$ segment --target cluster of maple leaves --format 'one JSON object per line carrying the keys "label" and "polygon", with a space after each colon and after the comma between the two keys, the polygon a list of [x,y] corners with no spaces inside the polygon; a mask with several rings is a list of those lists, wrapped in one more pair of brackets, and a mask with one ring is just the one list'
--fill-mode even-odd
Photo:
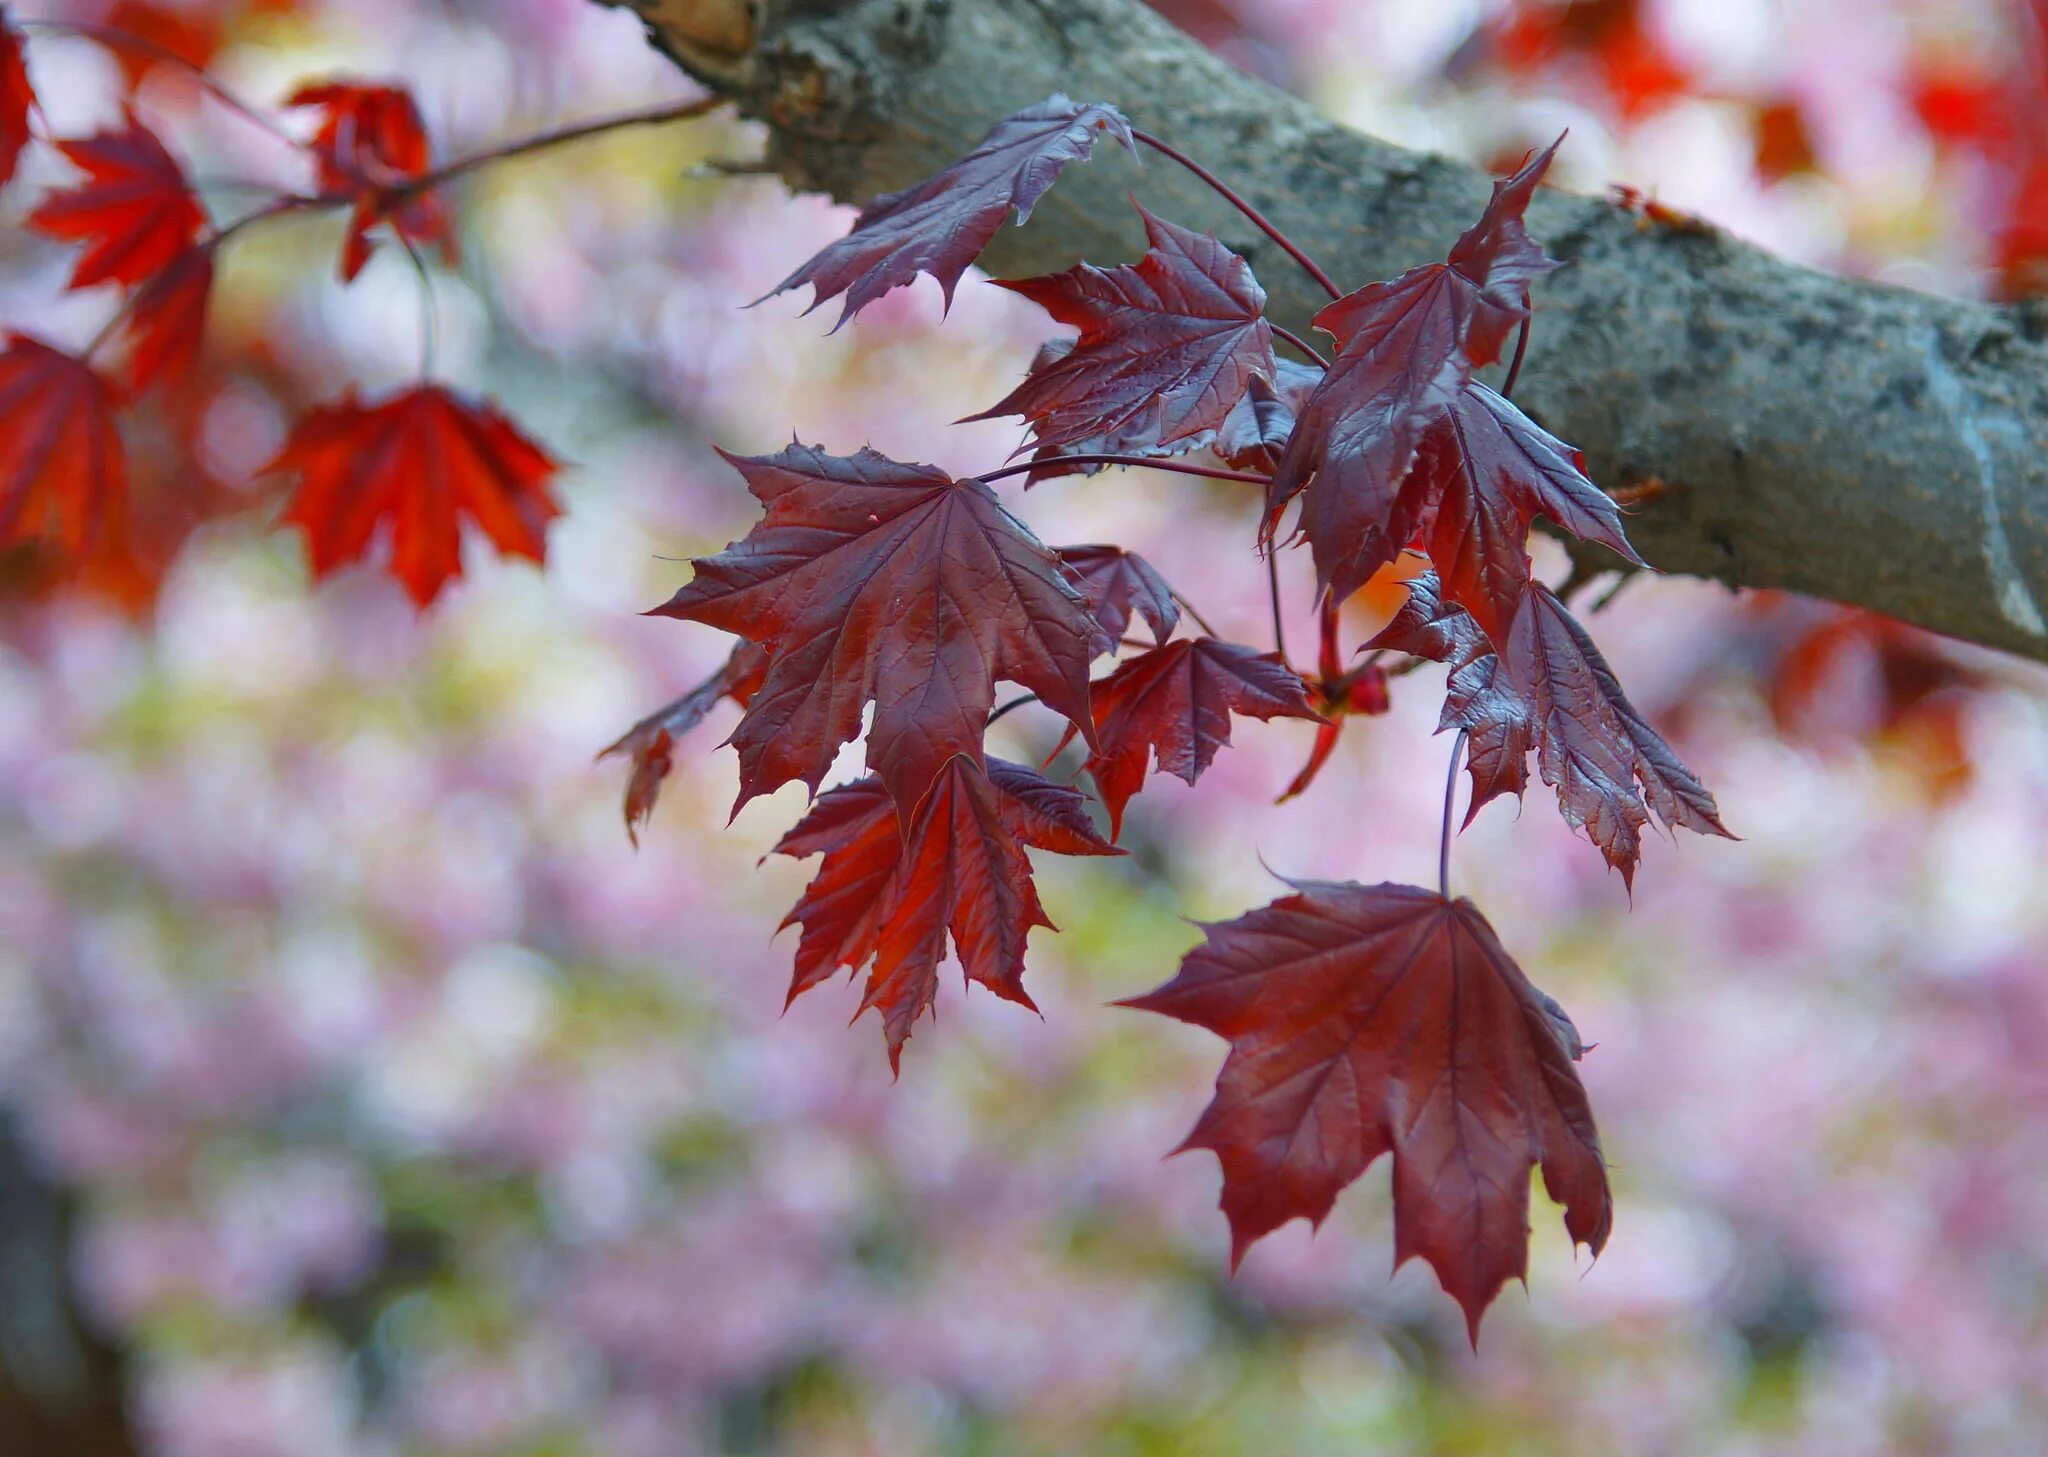
{"label": "cluster of maple leaves", "polygon": [[[966,977],[1026,1007],[1025,938],[1046,920],[1026,851],[1111,855],[1126,807],[1153,770],[1194,783],[1229,741],[1233,715],[1318,723],[1315,757],[1290,792],[1307,790],[1344,714],[1385,708],[1385,652],[1448,665],[1443,727],[1457,729],[1477,809],[1526,786],[1531,755],[1568,821],[1632,878],[1647,823],[1723,835],[1712,797],[1629,702],[1590,638],[1530,568],[1527,534],[1537,516],[1638,564],[1615,504],[1585,476],[1580,456],[1475,377],[1530,320],[1530,284],[1552,266],[1522,222],[1554,147],[1499,182],[1484,213],[1441,260],[1340,295],[1313,320],[1335,345],[1331,358],[1273,324],[1247,261],[1216,240],[1140,210],[1149,248],[1138,263],[1005,283],[1079,332],[1042,350],[1020,385],[981,417],[1021,416],[1031,461],[965,479],[863,450],[848,458],[798,443],[766,457],[728,456],[765,513],[748,536],[707,559],[659,613],[725,630],[741,640],[724,667],[612,746],[632,758],[628,828],[650,813],[679,738],[725,697],[738,702],[739,803],[801,780],[814,804],[776,850],[821,863],[785,924],[800,926],[791,999],[843,969],[867,973],[861,1007],[879,1012],[892,1065],[934,997],[949,938]],[[1397,1260],[1421,1254],[1476,1326],[1500,1286],[1525,1272],[1529,1170],[1539,1166],[1575,1240],[1599,1251],[1610,1223],[1610,1197],[1592,1116],[1573,1065],[1583,1049],[1567,1015],[1523,976],[1472,903],[1408,885],[1309,884],[1269,907],[1215,926],[1167,985],[1129,1003],[1212,1029],[1232,1044],[1212,1103],[1186,1144],[1218,1154],[1235,1251],[1296,1216],[1321,1221],[1339,1191],[1383,1152],[1393,1153]],[[994,481],[1144,463],[1263,487],[1261,541],[1270,557],[1290,507],[1316,567],[1325,626],[1317,678],[1306,679],[1275,649],[1218,640],[1150,563],[1113,545],[1046,546],[1001,502]],[[777,286],[843,300],[840,325],[887,292],[930,273],[947,297],[986,243],[1104,140],[1185,160],[1109,107],[1055,96],[1001,122],[959,163],[863,209],[853,228]],[[992,720],[1031,699],[1064,719],[1107,815],[1106,839],[1078,790],[985,751]],[[1429,561],[1361,667],[1344,663],[1336,607],[1407,555]],[[867,713],[864,780],[817,793]],[[1301,255],[1248,204],[1222,190],[1293,256]],[[997,709],[998,679],[1031,695]],[[1168,460],[1204,451],[1214,466]]]}
{"label": "cluster of maple leaves", "polygon": [[[999,123],[969,155],[919,184],[872,201],[849,232],[777,286],[843,300],[840,321],[926,273],[950,296],[987,243],[1105,140],[1191,166],[1327,288],[1330,356],[1271,321],[1248,261],[1215,239],[1139,210],[1149,247],[1139,262],[1007,283],[1078,335],[1047,346],[992,415],[1024,420],[1030,461],[966,478],[862,450],[846,457],[798,443],[765,457],[728,456],[765,513],[749,536],[706,559],[659,613],[724,630],[741,640],[719,672],[627,733],[629,832],[652,811],[679,738],[726,698],[738,702],[739,804],[799,780],[814,802],[776,850],[821,862],[786,923],[800,927],[791,998],[846,969],[867,973],[861,1007],[879,1012],[892,1065],[933,1000],[949,945],[968,978],[1023,1006],[1027,935],[1049,925],[1027,852],[1113,856],[1127,806],[1155,771],[1195,784],[1230,740],[1233,716],[1314,722],[1316,745],[1288,793],[1309,792],[1347,717],[1386,709],[1388,652],[1447,665],[1444,716],[1471,780],[1470,815],[1527,785],[1531,755],[1566,817],[1630,880],[1647,823],[1723,835],[1712,798],[1636,710],[1564,603],[1531,573],[1527,534],[1538,516],[1637,565],[1616,505],[1586,477],[1579,454],[1533,421],[1477,376],[1530,321],[1530,285],[1552,266],[1522,222],[1555,146],[1516,169],[1441,261],[1345,293],[1241,197],[1110,106],[1055,96]],[[1232,1044],[1212,1103],[1187,1143],[1219,1155],[1235,1252],[1297,1215],[1316,1221],[1381,1152],[1393,1154],[1397,1256],[1423,1255],[1476,1327],[1497,1289],[1525,1270],[1529,1170],[1539,1166],[1575,1241],[1602,1247],[1611,1205],[1570,1019],[1516,968],[1477,909],[1438,887],[1301,884],[1276,904],[1213,927],[1168,984],[1129,1003],[1212,1029]],[[313,186],[216,223],[171,148],[131,110],[117,129],[52,143],[80,176],[36,205],[29,226],[79,247],[70,287],[120,291],[112,322],[80,353],[17,332],[0,352],[0,541],[34,540],[83,559],[123,521],[123,404],[179,378],[199,354],[219,251],[245,229],[292,212],[347,210],[339,277],[354,280],[385,233],[412,255],[457,247],[440,186],[483,157],[435,168],[418,108],[403,89],[355,80],[302,85],[283,104],[314,119],[302,148]],[[306,413],[268,469],[297,481],[281,519],[302,529],[317,576],[385,547],[390,571],[423,606],[458,572],[465,519],[508,552],[541,557],[556,463],[491,406],[424,382],[375,403],[349,396]],[[1148,561],[1112,545],[1046,546],[1001,500],[996,481],[1143,463],[1261,489],[1259,542],[1276,570],[1288,513],[1314,564],[1323,616],[1316,674],[1305,677],[1274,648],[1222,641]],[[989,725],[1031,701],[1063,718],[1105,812],[1105,836],[1080,789],[986,752]],[[38,113],[20,38],[0,6],[0,184],[12,177]],[[1339,604],[1389,573],[1408,577],[1404,606],[1354,664],[1343,653]],[[820,792],[842,748],[864,735],[868,778]],[[1029,695],[998,709],[999,680]]]}
{"label": "cluster of maple leaves", "polygon": [[[297,143],[310,161],[313,189],[283,195],[233,221],[214,223],[178,156],[131,108],[119,126],[90,136],[53,138],[50,143],[80,176],[41,200],[26,218],[29,228],[79,247],[69,288],[119,290],[121,302],[106,330],[81,353],[14,331],[0,351],[0,544],[35,542],[82,569],[100,555],[125,550],[128,465],[121,429],[123,407],[184,377],[200,351],[220,250],[247,228],[283,214],[347,208],[350,218],[338,270],[344,283],[360,274],[382,229],[412,252],[435,245],[452,261],[455,237],[430,164],[428,140],[417,105],[404,89],[348,79],[302,85],[284,100],[283,110],[311,115],[314,129]],[[506,552],[540,559],[546,524],[558,511],[548,489],[557,465],[498,411],[437,384],[422,382],[378,401],[346,396],[306,415],[266,471],[296,480],[281,519],[302,529],[316,575],[365,557],[378,537],[387,539],[389,567],[417,603],[428,604],[461,568],[461,530],[468,520]],[[0,186],[11,180],[35,133],[38,108],[19,31],[0,5]],[[90,36],[119,44],[120,34],[95,28]]]}

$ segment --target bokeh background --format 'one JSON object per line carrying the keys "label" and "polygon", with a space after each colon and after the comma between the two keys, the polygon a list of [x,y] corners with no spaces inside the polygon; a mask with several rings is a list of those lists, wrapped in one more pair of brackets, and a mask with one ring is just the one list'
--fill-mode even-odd
{"label": "bokeh background", "polygon": [[[2039,671],[1827,607],[1677,581],[1632,581],[1591,625],[1634,695],[1711,785],[1741,842],[1653,843],[1633,901],[1536,789],[1461,837],[1453,876],[1596,1048],[1584,1062],[1619,1196],[1608,1253],[1579,1261],[1539,1196],[1528,1293],[1506,1292],[1475,1356],[1426,1268],[1391,1275],[1385,1166],[1366,1175],[1319,1234],[1289,1226],[1229,1276],[1213,1160],[1163,1158],[1202,1107],[1222,1046],[1199,1031],[1105,1005],[1161,982],[1209,919],[1263,904],[1288,875],[1427,880],[1447,743],[1434,737],[1438,675],[1400,680],[1389,717],[1355,724],[1310,799],[1271,806],[1309,747],[1302,726],[1247,724],[1198,792],[1158,779],[1131,809],[1125,861],[1045,862],[1031,976],[1043,1020],[949,982],[892,1084],[877,1029],[842,982],[782,1010],[790,942],[770,939],[808,868],[759,858],[801,808],[788,791],[723,824],[735,789],[727,704],[690,740],[636,853],[621,828],[622,765],[593,753],[722,658],[715,633],[640,615],[753,517],[710,445],[765,451],[789,437],[986,470],[1016,443],[1008,425],[945,426],[1006,390],[1048,330],[1018,299],[968,285],[942,331],[936,290],[921,283],[831,338],[791,300],[738,310],[846,224],[846,213],[720,166],[759,155],[758,135],[720,120],[503,166],[460,189],[464,265],[433,280],[437,375],[493,397],[572,465],[544,571],[477,554],[466,579],[424,616],[370,569],[314,587],[256,469],[306,402],[411,378],[422,342],[420,281],[389,247],[350,290],[331,280],[335,224],[283,225],[233,253],[205,371],[137,427],[141,531],[79,587],[20,553],[0,563],[0,1426],[7,1457],[564,1457],[1266,1454],[2036,1454],[2048,1446],[2048,687]],[[2040,15],[2018,0],[1162,0],[1161,8],[1234,59],[1376,133],[1494,163],[1571,127],[1555,177],[1584,191],[1622,183],[1812,263],[1947,293],[2023,297],[2048,274],[2048,119]],[[13,11],[137,26],[264,103],[337,70],[413,85],[443,153],[689,90],[625,15],[578,0],[48,0]],[[1047,541],[1116,540],[1151,555],[1226,632],[1259,641],[1265,607],[1245,496],[1129,472],[1036,488],[1022,509]],[[55,131],[114,119],[123,87],[185,147],[223,215],[292,175],[281,150],[161,65],[130,75],[87,43],[37,35],[31,64]],[[0,229],[0,321],[81,344],[112,300],[61,296],[65,254]],[[1015,758],[1051,750],[1051,722],[1015,713],[998,732]],[[5,203],[15,216],[62,171],[44,152]]]}

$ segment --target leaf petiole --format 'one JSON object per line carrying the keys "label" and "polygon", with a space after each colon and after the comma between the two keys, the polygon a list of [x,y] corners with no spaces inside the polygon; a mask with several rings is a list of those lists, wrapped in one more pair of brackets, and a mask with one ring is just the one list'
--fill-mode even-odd
{"label": "leaf petiole", "polygon": [[1165,141],[1137,128],[1131,128],[1131,135],[1137,141],[1152,148],[1187,170],[1239,211],[1293,259],[1333,299],[1342,297],[1342,292],[1325,271],[1246,199],[1199,162]]}

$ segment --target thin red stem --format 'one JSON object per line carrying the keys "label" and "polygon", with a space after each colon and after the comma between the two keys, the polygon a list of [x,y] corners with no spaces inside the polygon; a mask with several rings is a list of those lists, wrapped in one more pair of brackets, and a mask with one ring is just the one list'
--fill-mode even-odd
{"label": "thin red stem", "polygon": [[1454,742],[1446,782],[1440,844],[1439,867],[1439,894],[1449,901],[1448,878],[1452,832],[1452,820],[1457,782],[1457,776],[1467,739],[1467,729],[1460,728]]}
{"label": "thin red stem", "polygon": [[[1160,458],[1117,454],[1070,454],[1055,457],[1058,463],[1139,467],[1215,479],[1266,485],[1270,478],[1259,474],[1198,466]],[[1021,463],[981,474],[976,478],[987,483],[1043,468],[1050,462],[1041,460]]]}
{"label": "thin red stem", "polygon": [[205,90],[230,109],[275,137],[295,146],[299,143],[279,123],[226,88],[203,67],[148,38],[119,28],[84,22],[27,19],[20,22],[23,27],[74,36],[117,50],[125,51],[180,68],[192,75]]}
{"label": "thin red stem", "polygon": [[1283,250],[1319,285],[1334,299],[1342,296],[1341,291],[1324,270],[1273,224],[1252,204],[1205,167],[1172,145],[1148,133],[1134,128],[1131,133],[1135,140],[1154,149],[1185,168],[1238,210]]}
{"label": "thin red stem", "polygon": [[1205,635],[1214,638],[1220,636],[1194,605],[1177,590],[1171,590],[1172,599],[1182,608]]}
{"label": "thin red stem", "polygon": [[708,96],[681,103],[670,103],[655,107],[574,124],[530,136],[458,158],[418,176],[394,183],[381,190],[399,197],[434,188],[484,166],[621,129],[700,117],[726,103],[722,96]]}
{"label": "thin red stem", "polygon": [[1276,546],[1268,544],[1265,551],[1270,604],[1276,655],[1285,663],[1288,659],[1284,631],[1283,615],[1280,596]]}
{"label": "thin red stem", "polygon": [[1269,320],[1269,328],[1276,337],[1289,344],[1299,351],[1311,361],[1326,371],[1330,368],[1329,360],[1295,333]]}
{"label": "thin red stem", "polygon": [[1507,375],[1503,382],[1500,392],[1503,398],[1510,398],[1523,365],[1528,344],[1531,320],[1526,315],[1520,323],[1516,345]]}

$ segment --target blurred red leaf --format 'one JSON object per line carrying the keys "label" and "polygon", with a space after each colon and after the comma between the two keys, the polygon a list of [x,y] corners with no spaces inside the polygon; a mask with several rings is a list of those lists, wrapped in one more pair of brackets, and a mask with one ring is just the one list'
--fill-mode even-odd
{"label": "blurred red leaf", "polygon": [[1212,1101],[1183,1146],[1217,1153],[1235,1265],[1254,1241],[1298,1216],[1320,1225],[1340,1192],[1382,1154],[1392,1153],[1396,1264],[1419,1254],[1462,1308],[1474,1343],[1484,1310],[1507,1280],[1526,1277],[1530,1170],[1539,1165],[1572,1239],[1599,1254],[1611,1225],[1611,1198],[1591,1110],[1572,1063],[1583,1049],[1562,1010],[1525,978],[1474,905],[1410,886],[1302,883],[1295,894],[1229,922],[1211,925],[1171,982],[1126,1004],[1207,1028],[1231,1043]]}
{"label": "blurred red leaf", "polygon": [[108,282],[137,286],[164,269],[194,244],[206,219],[180,165],[153,133],[131,115],[123,130],[57,143],[58,150],[87,176],[75,187],[50,194],[28,217],[27,224],[52,237],[84,244],[69,285],[75,289]]}
{"label": "blurred red leaf", "polygon": [[321,578],[364,555],[380,527],[389,529],[391,571],[421,607],[432,601],[449,579],[460,575],[460,526],[466,516],[503,551],[540,561],[544,558],[546,525],[559,511],[546,488],[558,465],[491,406],[471,403],[436,385],[423,385],[375,406],[359,405],[353,396],[305,416],[266,471],[296,475],[299,483],[280,520],[303,528],[314,575]]}
{"label": "blurred red leaf", "polygon": [[175,380],[189,368],[202,342],[206,315],[214,279],[213,250],[197,246],[187,249],[143,286],[130,307],[124,328],[129,341],[128,374],[131,389],[140,392],[159,380]]}
{"label": "blurred red leaf", "polygon": [[31,541],[45,535],[73,559],[85,554],[103,534],[117,529],[126,494],[126,459],[116,418],[116,395],[111,386],[84,361],[25,335],[11,333],[0,357],[0,542]]}
{"label": "blurred red leaf", "polygon": [[1123,808],[1143,786],[1148,764],[1156,754],[1157,768],[1193,786],[1231,736],[1231,713],[1267,720],[1284,715],[1321,722],[1300,679],[1276,654],[1206,637],[1168,642],[1120,665],[1113,674],[1093,686],[1093,706],[1100,745],[1086,763],[1108,810],[1113,836],[1119,832]]}
{"label": "blurred red leaf", "polygon": [[798,778],[816,790],[843,744],[859,733],[864,704],[875,703],[866,756],[908,817],[956,753],[978,759],[997,678],[1015,681],[1095,737],[1088,709],[1088,667],[1102,634],[1056,558],[977,480],[958,481],[930,466],[899,463],[866,449],[848,459],[795,443],[772,457],[728,456],[767,513],[746,539],[694,564],[695,576],[657,613],[699,622],[760,642],[770,650],[769,672],[731,739],[741,758],[740,804]]}
{"label": "blurred red leaf", "polygon": [[1085,264],[1045,277],[1000,282],[1002,286],[1035,301],[1057,320],[1081,330],[1072,348],[1049,360],[1042,355],[1020,386],[974,420],[1018,414],[1028,422],[1041,449],[1068,447],[1088,439],[1136,435],[1162,447],[1220,426],[1255,376],[1274,377],[1271,329],[1263,315],[1265,295],[1244,260],[1207,234],[1196,234],[1139,208],[1150,247],[1139,263],[1106,270]]}
{"label": "blurred red leaf", "polygon": [[344,282],[354,280],[375,248],[369,231],[382,220],[402,238],[420,247],[438,245],[451,266],[459,256],[452,226],[439,195],[431,189],[414,191],[403,187],[429,173],[430,145],[418,107],[408,91],[400,87],[342,80],[304,85],[287,98],[287,107],[314,109],[321,117],[310,145],[317,162],[320,187],[327,192],[352,194],[356,199],[338,271]]}
{"label": "blurred red leaf", "polygon": [[[193,68],[204,69],[218,53],[224,34],[223,20],[217,5],[168,6],[145,0],[119,0],[100,17],[101,26],[136,37]],[[131,92],[152,71],[167,64],[164,57],[133,46],[113,46],[111,50]]]}
{"label": "blurred red leaf", "polygon": [[1106,136],[1137,152],[1126,121],[1113,106],[1075,102],[1058,93],[997,123],[967,156],[907,189],[874,198],[860,213],[851,231],[795,270],[764,298],[808,284],[815,289],[807,314],[841,293],[846,299],[836,328],[880,296],[926,272],[938,280],[948,307],[959,279],[984,249],[1013,209],[1021,226],[1067,164],[1088,160],[1099,137]]}
{"label": "blurred red leaf", "polygon": [[32,139],[28,120],[36,102],[26,67],[21,36],[9,22],[7,8],[0,4],[0,186],[11,180],[18,167],[20,155]]}

